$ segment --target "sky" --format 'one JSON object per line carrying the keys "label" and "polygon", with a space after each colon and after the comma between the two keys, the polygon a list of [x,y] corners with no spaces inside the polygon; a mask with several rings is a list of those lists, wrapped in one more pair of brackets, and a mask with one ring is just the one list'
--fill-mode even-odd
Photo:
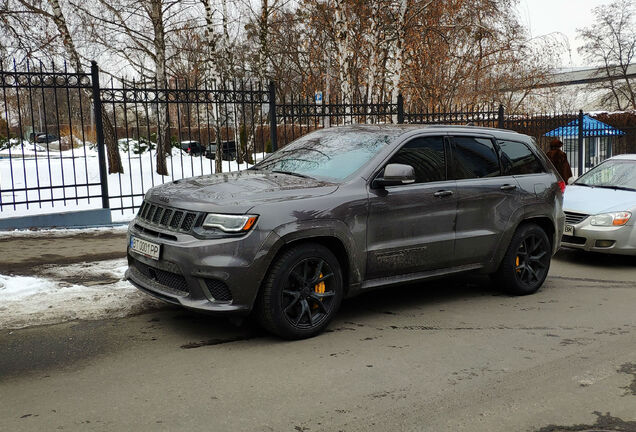
{"label": "sky", "polygon": [[563,34],[567,39],[570,49],[570,53],[564,53],[562,67],[581,67],[588,66],[578,53],[577,48],[581,45],[581,41],[576,38],[577,34],[576,29],[592,25],[594,21],[592,9],[597,6],[609,4],[612,0],[519,0],[518,11],[522,21],[530,31],[532,38],[556,32]]}

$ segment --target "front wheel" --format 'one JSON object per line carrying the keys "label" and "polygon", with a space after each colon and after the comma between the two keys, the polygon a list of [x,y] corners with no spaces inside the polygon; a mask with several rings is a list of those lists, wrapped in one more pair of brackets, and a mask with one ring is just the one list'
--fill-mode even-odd
{"label": "front wheel", "polygon": [[256,306],[261,325],[274,334],[287,339],[300,339],[315,336],[324,330],[339,308],[343,295],[343,282],[340,264],[332,252],[321,244],[307,243],[290,248],[276,259],[266,278]]}
{"label": "front wheel", "polygon": [[551,258],[551,244],[544,230],[536,224],[524,224],[518,228],[514,235],[498,270],[493,276],[502,289],[511,294],[518,295],[526,295],[534,293],[542,286],[548,274]]}

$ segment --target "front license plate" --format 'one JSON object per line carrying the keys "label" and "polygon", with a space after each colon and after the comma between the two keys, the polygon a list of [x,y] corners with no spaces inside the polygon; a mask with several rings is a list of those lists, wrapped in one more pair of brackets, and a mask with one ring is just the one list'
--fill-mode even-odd
{"label": "front license plate", "polygon": [[571,225],[565,225],[564,232],[564,234],[573,235],[574,235],[574,227]]}
{"label": "front license plate", "polygon": [[159,260],[160,250],[160,245],[138,238],[131,236],[130,241],[130,248],[132,251],[152,259]]}

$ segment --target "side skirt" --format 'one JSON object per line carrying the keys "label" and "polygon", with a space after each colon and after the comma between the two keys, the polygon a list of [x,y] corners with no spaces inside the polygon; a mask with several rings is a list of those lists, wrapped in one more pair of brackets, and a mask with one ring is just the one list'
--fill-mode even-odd
{"label": "side skirt", "polygon": [[378,278],[364,281],[360,287],[360,291],[392,285],[406,284],[417,281],[431,279],[441,277],[448,275],[481,269],[484,266],[480,264],[469,264],[455,267],[401,275],[382,278]]}

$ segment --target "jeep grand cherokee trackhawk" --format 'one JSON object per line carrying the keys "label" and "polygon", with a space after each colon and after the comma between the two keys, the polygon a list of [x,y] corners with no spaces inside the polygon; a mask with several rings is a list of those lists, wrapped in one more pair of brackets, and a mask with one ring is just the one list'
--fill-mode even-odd
{"label": "jeep grand cherokee trackhawk", "polygon": [[284,338],[304,338],[318,334],[329,324],[344,298],[372,289],[468,271],[491,274],[500,287],[513,294],[533,294],[545,280],[553,253],[558,250],[564,224],[562,204],[564,186],[551,164],[528,136],[507,131],[473,127],[435,126],[345,126],[314,131],[285,146],[248,170],[183,179],[152,188],[128,230],[128,279],[141,290],[165,301],[194,309],[220,313],[248,314],[253,311],[266,329]]}

